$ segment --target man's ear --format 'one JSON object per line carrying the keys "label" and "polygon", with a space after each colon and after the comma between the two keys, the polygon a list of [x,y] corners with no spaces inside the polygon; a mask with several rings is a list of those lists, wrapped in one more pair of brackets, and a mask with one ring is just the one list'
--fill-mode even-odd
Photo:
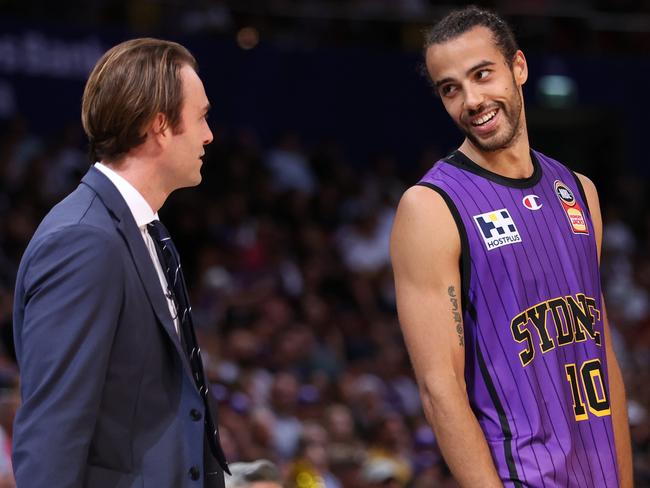
{"label": "man's ear", "polygon": [[163,113],[159,112],[154,117],[150,123],[147,129],[147,133],[150,138],[155,141],[159,144],[164,144],[168,141],[171,134],[171,130],[168,123],[167,117]]}
{"label": "man's ear", "polygon": [[518,50],[515,55],[512,66],[513,76],[518,85],[523,85],[527,81],[528,75],[528,68],[526,59],[522,51]]}

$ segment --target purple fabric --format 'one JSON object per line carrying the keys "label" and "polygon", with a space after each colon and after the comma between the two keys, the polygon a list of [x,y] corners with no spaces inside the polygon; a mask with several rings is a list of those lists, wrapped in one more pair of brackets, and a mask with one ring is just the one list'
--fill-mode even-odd
{"label": "purple fabric", "polygon": [[[469,276],[465,276],[467,303],[463,303],[466,352],[466,383],[471,404],[485,434],[499,473],[506,486],[567,487],[618,487],[615,447],[611,416],[607,410],[607,377],[599,269],[593,227],[588,209],[573,173],[561,164],[534,151],[535,174],[527,180],[509,180],[483,171],[457,152],[449,158],[437,162],[420,182],[447,196],[453,213],[455,207],[467,237],[462,258],[468,260]],[[547,319],[539,334],[530,315]],[[574,198],[573,206],[562,203],[559,193],[571,202],[567,187]],[[585,323],[593,319],[592,332],[579,319]],[[574,394],[578,391],[578,407],[574,408]]]}

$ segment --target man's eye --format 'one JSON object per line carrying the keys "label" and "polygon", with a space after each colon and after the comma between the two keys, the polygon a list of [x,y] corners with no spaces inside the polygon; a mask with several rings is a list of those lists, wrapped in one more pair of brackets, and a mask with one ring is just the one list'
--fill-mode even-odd
{"label": "man's eye", "polygon": [[490,71],[488,70],[481,70],[479,71],[478,71],[476,76],[480,81],[480,79],[484,79],[489,75]]}
{"label": "man's eye", "polygon": [[441,96],[448,96],[454,93],[455,89],[456,88],[452,85],[445,85],[440,88],[440,92]]}

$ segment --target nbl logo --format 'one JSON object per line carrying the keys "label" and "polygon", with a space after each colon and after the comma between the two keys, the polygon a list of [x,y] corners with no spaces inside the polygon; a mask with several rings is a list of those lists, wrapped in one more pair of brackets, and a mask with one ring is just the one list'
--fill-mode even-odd
{"label": "nbl logo", "polygon": [[497,210],[479,215],[473,217],[479,229],[488,250],[492,250],[502,246],[521,242],[521,238],[514,222],[507,209],[503,209]]}

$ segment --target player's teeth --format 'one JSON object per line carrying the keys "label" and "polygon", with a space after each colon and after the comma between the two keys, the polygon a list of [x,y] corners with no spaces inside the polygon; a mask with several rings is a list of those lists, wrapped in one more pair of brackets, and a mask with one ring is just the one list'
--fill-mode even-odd
{"label": "player's teeth", "polygon": [[496,111],[492,111],[482,117],[474,122],[473,125],[481,125],[483,124],[492,118],[496,115]]}

